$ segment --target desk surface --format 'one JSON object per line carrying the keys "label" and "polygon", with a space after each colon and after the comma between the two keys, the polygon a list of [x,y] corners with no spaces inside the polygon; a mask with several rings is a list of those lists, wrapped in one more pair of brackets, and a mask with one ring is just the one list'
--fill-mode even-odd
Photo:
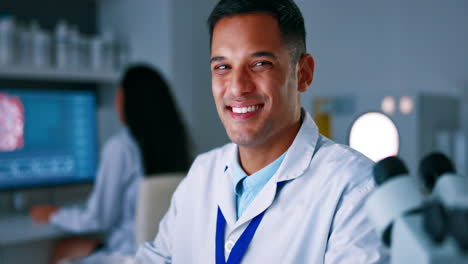
{"label": "desk surface", "polygon": [[25,213],[23,214],[0,214],[0,245],[7,245],[21,243],[25,243],[39,240],[50,239],[58,238],[66,235],[66,232],[58,228],[51,225],[45,224],[40,224],[33,222],[31,218]]}

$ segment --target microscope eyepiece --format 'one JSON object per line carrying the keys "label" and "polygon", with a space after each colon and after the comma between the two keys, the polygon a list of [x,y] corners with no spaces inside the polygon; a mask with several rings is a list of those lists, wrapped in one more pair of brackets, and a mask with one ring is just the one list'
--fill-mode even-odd
{"label": "microscope eyepiece", "polygon": [[435,185],[440,176],[446,173],[451,173],[455,174],[456,172],[452,162],[443,154],[438,152],[436,152],[426,156],[425,158],[421,160],[419,167],[418,173],[425,187],[430,194],[433,190]]}
{"label": "microscope eyepiece", "polygon": [[389,180],[396,177],[408,174],[408,170],[405,164],[399,158],[392,156],[393,157],[388,157],[376,163],[373,168],[374,179],[378,186]]}

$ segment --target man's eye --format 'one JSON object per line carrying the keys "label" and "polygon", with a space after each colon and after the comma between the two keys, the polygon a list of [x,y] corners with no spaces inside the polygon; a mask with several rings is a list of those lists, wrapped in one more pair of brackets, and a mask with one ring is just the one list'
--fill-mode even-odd
{"label": "man's eye", "polygon": [[224,75],[228,73],[231,67],[230,66],[225,64],[220,64],[222,65],[218,65],[214,66],[213,71],[213,73],[220,75]]}
{"label": "man's eye", "polygon": [[218,70],[224,70],[228,69],[228,66],[226,65],[218,65],[220,66],[216,66],[215,69]]}
{"label": "man's eye", "polygon": [[269,69],[274,65],[270,62],[266,61],[258,61],[253,64],[253,68],[256,69]]}

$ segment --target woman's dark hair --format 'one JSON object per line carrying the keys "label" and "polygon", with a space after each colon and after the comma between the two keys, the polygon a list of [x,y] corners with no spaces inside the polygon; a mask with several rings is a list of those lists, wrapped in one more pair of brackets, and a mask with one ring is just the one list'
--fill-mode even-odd
{"label": "woman's dark hair", "polygon": [[125,120],[130,132],[135,139],[140,149],[145,175],[160,173],[183,171],[187,171],[191,161],[190,156],[188,139],[184,125],[173,98],[168,85],[161,75],[155,69],[143,64],[139,64],[128,67],[121,82],[124,97],[123,106]]}
{"label": "woman's dark hair", "polygon": [[237,15],[253,13],[266,13],[272,15],[277,21],[282,37],[289,49],[293,63],[297,63],[306,52],[306,41],[305,43],[306,34],[304,22],[304,19],[300,10],[294,2],[293,0],[220,0],[213,10],[210,15],[207,22],[210,35],[210,46],[212,41],[213,33],[214,28],[217,22],[223,18]]}

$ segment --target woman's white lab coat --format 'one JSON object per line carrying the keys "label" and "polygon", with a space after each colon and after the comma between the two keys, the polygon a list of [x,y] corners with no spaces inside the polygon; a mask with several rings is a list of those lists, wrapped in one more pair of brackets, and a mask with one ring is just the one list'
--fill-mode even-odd
{"label": "woman's white lab coat", "polygon": [[127,129],[125,128],[117,134],[110,138],[103,148],[99,168],[93,190],[84,207],[75,206],[62,208],[52,216],[51,223],[67,231],[74,233],[80,233],[100,231],[106,233],[106,239],[103,250],[108,253],[118,253],[124,255],[134,255],[136,250],[135,239],[135,216],[136,200],[138,189],[138,185],[142,177],[143,172],[139,148]]}

